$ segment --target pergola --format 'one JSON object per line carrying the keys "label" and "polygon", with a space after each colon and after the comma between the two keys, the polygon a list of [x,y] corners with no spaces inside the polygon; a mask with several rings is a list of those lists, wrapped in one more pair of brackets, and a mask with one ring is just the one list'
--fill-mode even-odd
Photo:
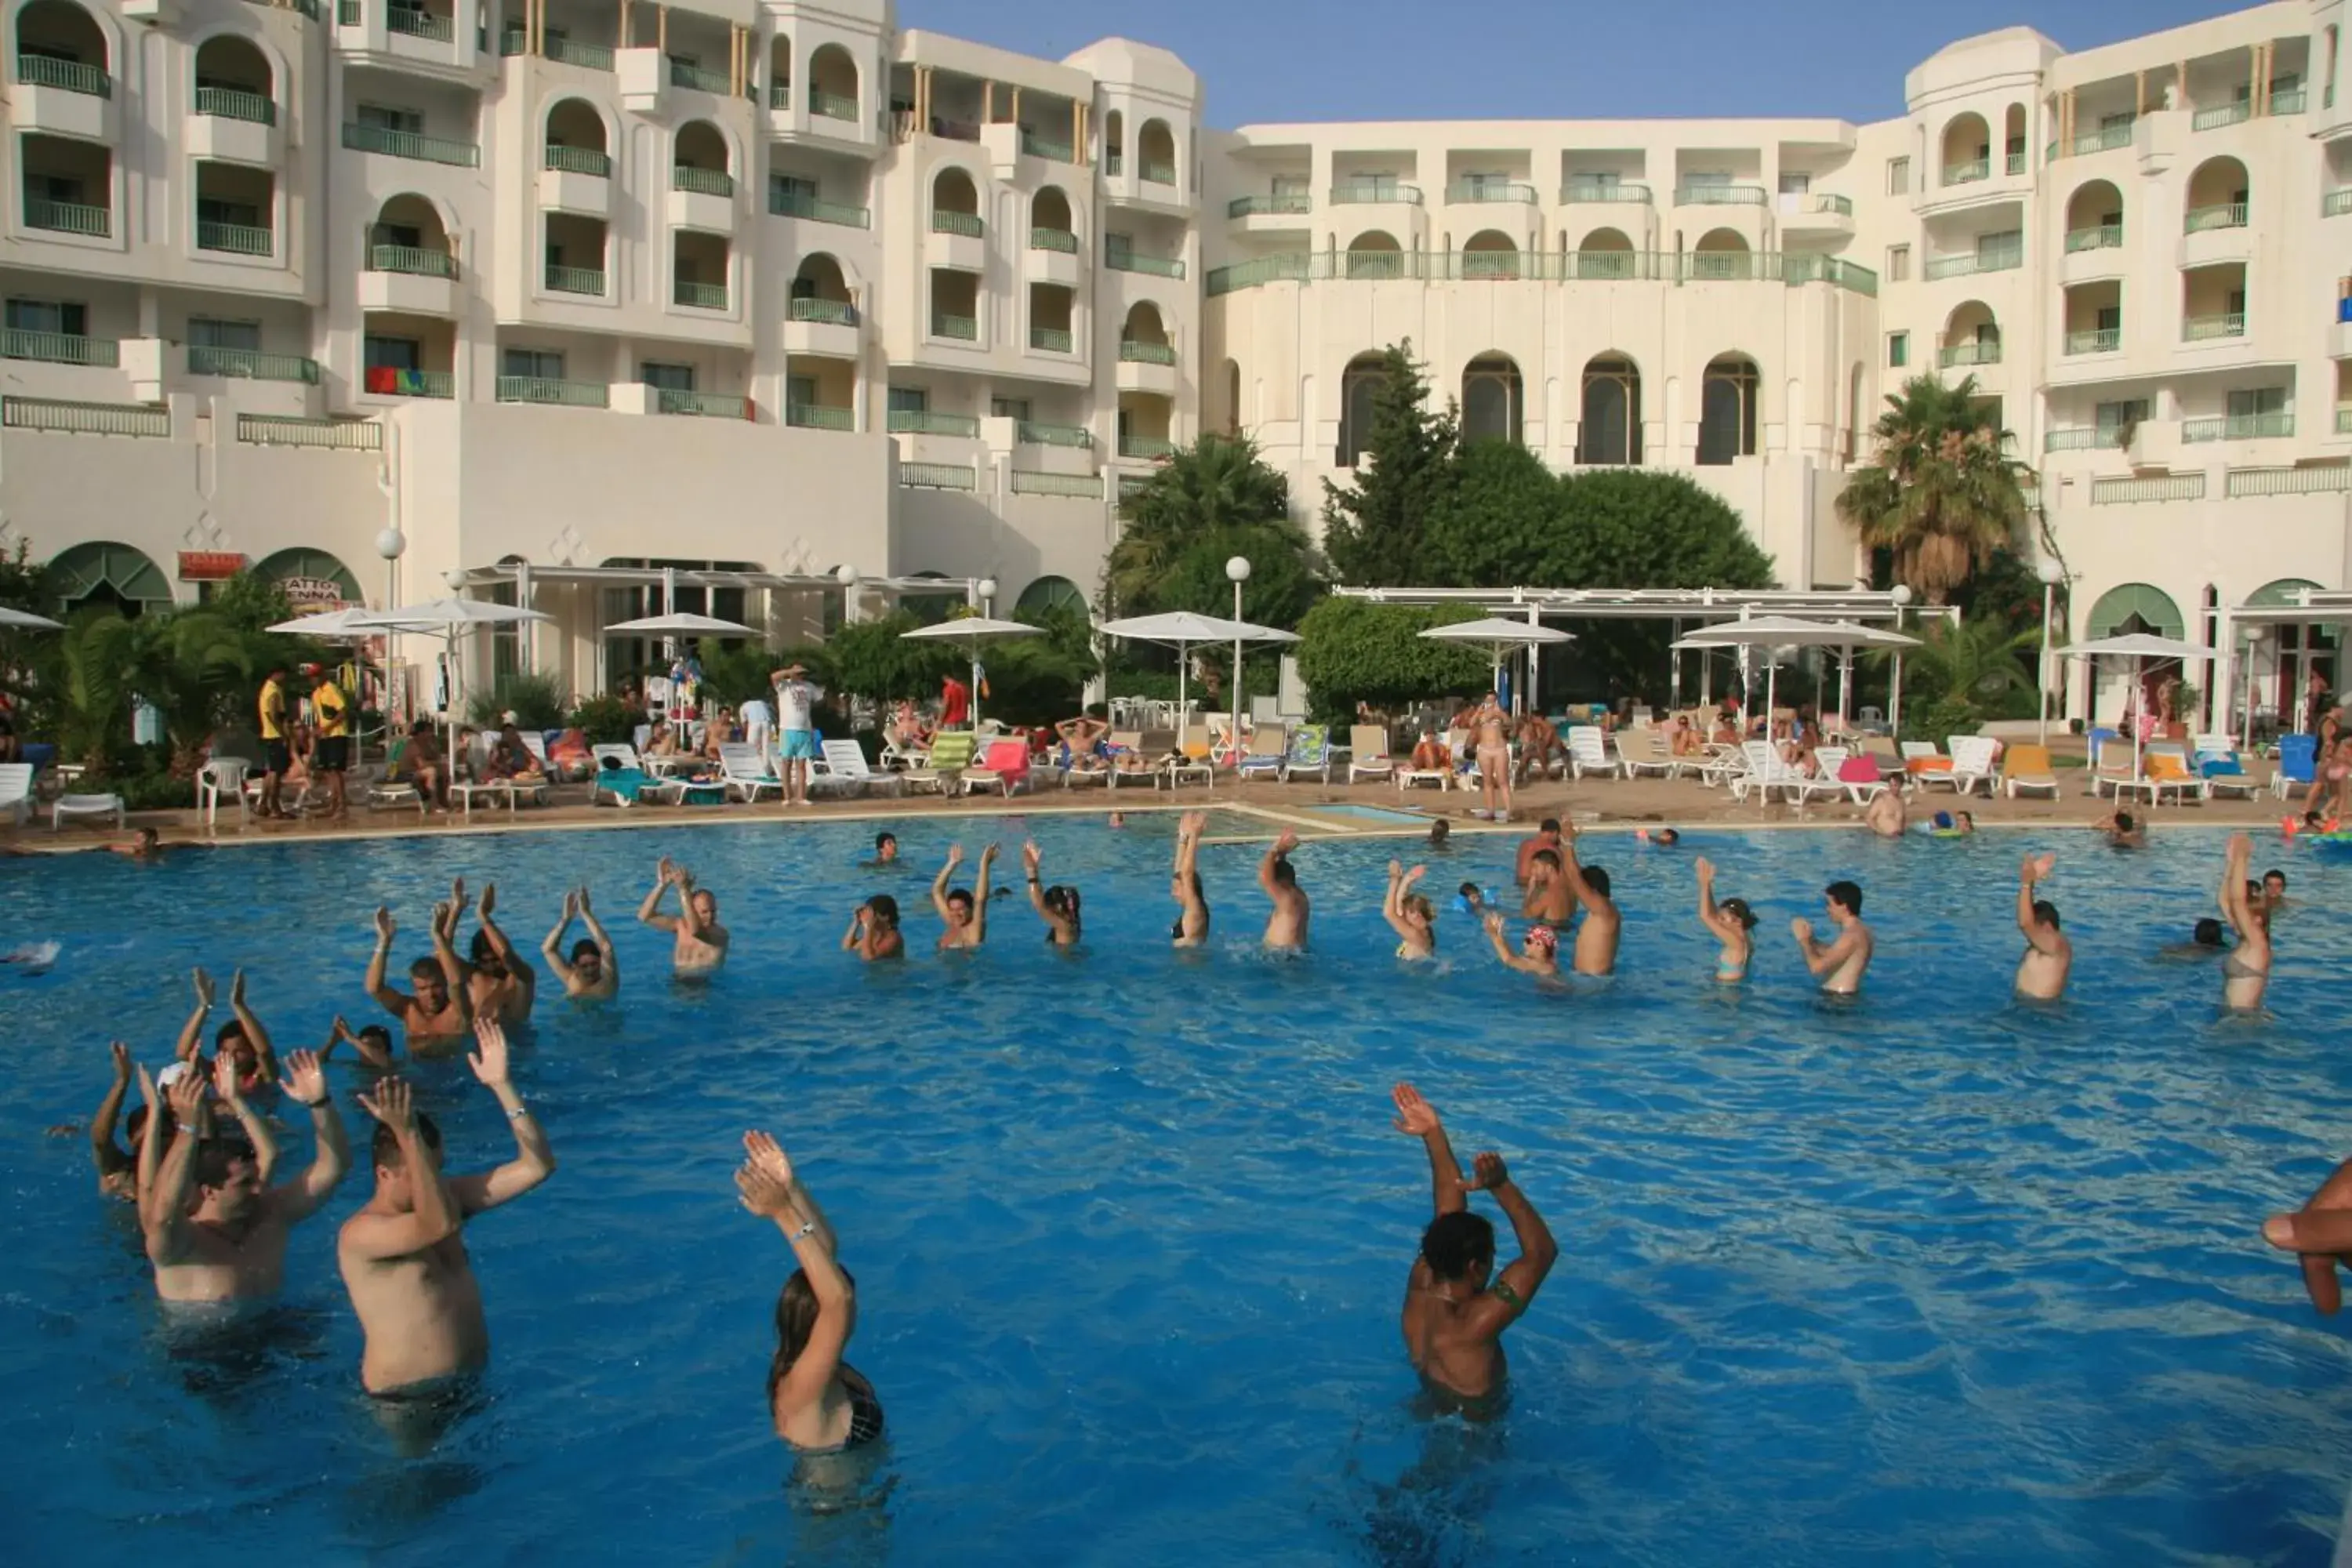
{"label": "pergola", "polygon": [[[2223,662],[2218,686],[2221,694],[2216,722],[2227,728],[2228,706],[2242,679],[2245,687],[2241,715],[2242,742],[2250,742],[2254,705],[2251,696],[2254,660],[2241,651],[2242,642],[2287,626],[2340,626],[2352,622],[2352,590],[2304,589],[2295,591],[2288,603],[2253,601],[2224,609],[2216,641]],[[2307,684],[2314,653],[2307,639],[2302,647],[2294,692],[2299,695]],[[2291,713],[2279,714],[2282,729],[2294,728]]]}

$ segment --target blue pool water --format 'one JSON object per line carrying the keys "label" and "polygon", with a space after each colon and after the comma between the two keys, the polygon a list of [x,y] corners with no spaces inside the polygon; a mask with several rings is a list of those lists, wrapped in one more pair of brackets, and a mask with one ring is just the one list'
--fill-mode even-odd
{"label": "blue pool water", "polygon": [[[0,1387],[22,1433],[5,1484],[11,1561],[426,1564],[890,1563],[2321,1563],[2352,1466],[2352,1389],[2341,1341],[2256,1230],[2352,1149],[2352,1061],[2343,1014],[2351,869],[2264,846],[2294,879],[2267,1023],[2219,1022],[2214,970],[2150,958],[2210,907],[2220,837],[2189,831],[2120,857],[2075,832],[1880,844],[1853,833],[1695,834],[1675,851],[1595,837],[1628,913],[1624,974],[1610,987],[1550,996],[1496,969],[1460,915],[1444,920],[1441,967],[1402,971],[1374,910],[1389,843],[1314,843],[1297,861],[1317,905],[1310,958],[1259,958],[1253,846],[1207,849],[1214,948],[1186,957],[1166,947],[1168,817],[1110,832],[1093,816],[996,824],[1009,858],[1025,830],[1086,893],[1087,952],[1065,961],[1010,900],[975,962],[936,960],[929,914],[909,913],[912,963],[867,971],[835,950],[850,904],[887,889],[913,911],[951,831],[976,849],[989,825],[910,816],[903,875],[860,871],[864,830],[793,824],[223,850],[144,869],[106,858],[6,862],[5,944],[54,937],[64,952],[47,978],[0,982],[12,1067],[0,1087],[0,1180],[13,1215],[0,1302]],[[359,1337],[332,1268],[333,1227],[366,1194],[362,1173],[294,1241],[284,1302],[235,1355],[166,1333],[124,1211],[95,1195],[81,1143],[42,1135],[96,1103],[112,1035],[160,1062],[184,1013],[188,965],[243,966],[282,1047],[319,1041],[338,1008],[362,1019],[369,910],[394,905],[404,959],[449,877],[496,875],[512,932],[534,949],[567,882],[589,879],[621,945],[625,995],[601,1012],[547,999],[515,1070],[562,1160],[549,1185],[468,1228],[497,1344],[482,1402],[429,1457],[403,1458],[354,1393]],[[1428,1197],[1420,1149],[1389,1130],[1388,1088],[1411,1078],[1447,1116],[1459,1152],[1498,1148],[1561,1239],[1562,1261],[1511,1343],[1512,1405],[1489,1430],[1418,1418],[1394,1319]],[[776,1129],[834,1215],[862,1299],[853,1354],[888,1407],[887,1445],[847,1510],[796,1487],[761,1405],[782,1239],[739,1210],[729,1181],[744,1126]],[[1860,1006],[1826,1008],[1810,994],[1784,932],[1833,874],[1863,880],[1882,952]],[[660,852],[692,864],[738,934],[733,963],[708,989],[673,987],[659,937],[627,920]],[[2074,999],[2040,1012],[2008,1002],[2017,855],[2058,847],[2057,898],[2082,954]],[[1756,984],[1720,994],[1690,906],[1698,851],[1765,917]],[[504,1156],[506,1125],[458,1062],[415,1072],[458,1167]],[[1507,881],[1509,840],[1465,837],[1430,882]]]}

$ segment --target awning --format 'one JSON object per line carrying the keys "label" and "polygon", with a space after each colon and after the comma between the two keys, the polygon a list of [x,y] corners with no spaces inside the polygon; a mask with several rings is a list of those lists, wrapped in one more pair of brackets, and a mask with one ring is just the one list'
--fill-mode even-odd
{"label": "awning", "polygon": [[2162,637],[2178,641],[2185,638],[2185,620],[2173,600],[2162,591],[2146,584],[2122,584],[2099,596],[2086,620],[2087,640],[2105,638],[2126,630],[2136,617],[2147,629]]}

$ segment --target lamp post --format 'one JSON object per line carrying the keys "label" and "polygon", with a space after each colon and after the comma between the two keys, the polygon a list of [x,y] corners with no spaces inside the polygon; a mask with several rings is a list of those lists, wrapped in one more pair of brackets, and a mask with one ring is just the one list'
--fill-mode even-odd
{"label": "lamp post", "polygon": [[[397,563],[405,551],[406,542],[404,535],[395,524],[385,528],[375,536],[374,547],[386,566],[386,593],[383,607],[388,610],[397,604]],[[386,742],[389,747],[392,703],[393,660],[391,656],[392,636],[388,631],[385,636],[384,676],[386,688],[383,705],[386,715]]]}
{"label": "lamp post", "polygon": [[[1890,730],[1899,744],[1902,658],[1899,648],[1895,652],[1892,668],[1888,721]],[[1893,589],[1890,595],[1896,610],[1895,631],[1902,633],[1906,608],[1914,595],[1909,585],[1898,583]]]}
{"label": "lamp post", "polygon": [[2044,603],[2039,688],[2040,739],[2043,749],[2047,748],[2049,722],[2052,634],[2051,625],[2054,610],[2055,589],[2064,579],[2063,566],[2054,558],[2043,557],[2036,569],[2044,587]]}
{"label": "lamp post", "polygon": [[[1234,767],[1238,770],[1242,751],[1242,729],[1241,719],[1243,642],[1236,634],[1232,676],[1233,707],[1231,742]],[[1243,590],[1252,573],[1252,564],[1247,558],[1236,555],[1226,562],[1225,572],[1233,585],[1234,604],[1234,619],[1238,626],[1243,618]]]}
{"label": "lamp post", "polygon": [[[971,721],[975,736],[979,732],[981,713],[982,668],[979,656],[979,643],[975,638],[972,643],[971,672]],[[992,577],[982,577],[974,586],[982,601],[982,615],[986,617],[992,612],[992,600],[999,588],[998,581]]]}

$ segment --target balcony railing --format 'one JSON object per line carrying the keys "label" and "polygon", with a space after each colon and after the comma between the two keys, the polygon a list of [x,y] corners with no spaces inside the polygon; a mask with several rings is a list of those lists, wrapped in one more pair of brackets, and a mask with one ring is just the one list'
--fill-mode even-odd
{"label": "balcony railing", "polygon": [[2005,153],[2005,174],[2011,176],[2021,175],[2026,172],[2027,153],[2021,150]]}
{"label": "balcony railing", "polygon": [[1075,254],[1079,250],[1078,239],[1075,233],[1066,229],[1045,226],[1033,226],[1030,232],[1029,248]]}
{"label": "balcony railing", "polygon": [[1122,340],[1118,346],[1118,358],[1123,362],[1147,363],[1172,366],[1178,363],[1177,351],[1170,344],[1142,341]]}
{"label": "balcony railing", "polygon": [[808,96],[809,112],[815,116],[846,121],[856,121],[858,114],[858,101],[856,97],[830,93],[812,88]]}
{"label": "balcony railing", "polygon": [[2001,344],[1998,340],[1969,342],[1938,348],[1938,365],[1945,368],[1998,364],[2001,360]]}
{"label": "balcony railing", "polygon": [[2064,335],[2063,349],[2063,354],[2072,355],[2116,352],[2120,349],[2121,328],[2102,328],[2084,331],[2071,331]]}
{"label": "balcony railing", "polygon": [[1093,437],[1090,429],[1083,426],[1028,420],[1016,421],[1015,437],[1019,444],[1086,449],[1093,446]]}
{"label": "balcony railing", "polygon": [[192,344],[186,350],[187,373],[192,375],[271,381],[317,384],[320,376],[317,362],[304,356],[222,346]]}
{"label": "balcony railing", "polygon": [[1302,190],[1249,195],[1234,198],[1227,204],[1229,218],[1239,218],[1260,215],[1303,215],[1311,211],[1311,196]]}
{"label": "balcony railing", "polygon": [[2121,504],[2200,500],[2206,493],[2206,476],[2202,469],[2188,473],[2136,478],[2096,479],[2093,481],[2091,499],[2092,504]]}
{"label": "balcony railing", "polygon": [[1631,203],[1647,205],[1653,204],[1652,189],[1645,184],[1609,181],[1570,180],[1561,189],[1559,200],[1564,204],[1609,203]]}
{"label": "balcony railing", "polygon": [[454,41],[454,21],[448,17],[439,16],[421,8],[394,4],[387,7],[385,19],[388,31],[445,43]]}
{"label": "balcony railing", "polygon": [[1032,349],[1058,353],[1070,353],[1075,352],[1074,333],[1069,330],[1034,326],[1029,331],[1029,344]]}
{"label": "balcony railing", "polygon": [[1449,184],[1445,189],[1445,201],[1455,204],[1511,203],[1533,204],[1538,198],[1535,187],[1530,184],[1498,181],[1464,181]]}
{"label": "balcony railing", "polygon": [[1989,156],[1945,164],[1942,184],[1947,186],[1973,183],[1989,179],[1990,173],[1990,163]]}
{"label": "balcony railing", "polygon": [[699,392],[665,387],[656,389],[656,411],[663,415],[719,417],[741,420],[751,418],[752,409],[749,399],[740,395]]}
{"label": "balcony railing", "polygon": [[2211,106],[2192,112],[2191,130],[2200,132],[2233,125],[2246,121],[2252,116],[2251,100],[2238,100],[2226,104]]}
{"label": "balcony railing", "polygon": [[24,84],[57,88],[68,91],[102,98],[111,98],[111,80],[103,68],[39,54],[20,52],[17,58],[17,79]]}
{"label": "balcony railing", "polygon": [[1820,281],[1872,298],[1876,298],[1879,279],[1874,270],[1839,258],[1810,253],[1795,253],[1783,256],[1782,279],[1791,285]]}
{"label": "balcony railing", "polygon": [[256,445],[301,447],[326,449],[381,451],[383,444],[383,426],[369,419],[325,419],[240,413],[236,417],[236,437],[239,442]]}
{"label": "balcony railing", "polygon": [[931,214],[930,231],[974,238],[982,238],[985,231],[983,220],[978,215],[935,208]]}
{"label": "balcony railing", "polygon": [[463,167],[478,167],[479,151],[478,144],[369,124],[347,122],[341,126],[341,143],[347,149]]}
{"label": "balcony railing", "polygon": [[110,210],[107,207],[77,203],[59,202],[27,195],[24,202],[25,221],[28,228],[107,238],[110,233]]}
{"label": "balcony railing", "polygon": [[939,338],[971,342],[976,342],[979,335],[979,324],[976,317],[934,312],[930,321],[931,335]]}
{"label": "balcony railing", "polygon": [[1928,259],[1922,269],[1923,278],[1929,280],[2019,268],[2022,263],[2022,246],[1992,248]]}
{"label": "balcony railing", "polygon": [[1768,201],[1768,194],[1762,186],[1745,184],[1706,184],[1679,185],[1675,192],[1675,204],[1682,205],[1765,205]]}
{"label": "balcony railing", "polygon": [[548,377],[501,375],[496,378],[495,397],[498,402],[599,408],[609,407],[609,384],[603,383],[591,383]]}
{"label": "balcony railing", "polygon": [[611,73],[614,67],[614,47],[566,38],[550,38],[545,43],[545,57],[550,60]]}
{"label": "balcony railing", "polygon": [[163,406],[70,401],[11,395],[0,398],[0,426],[66,433],[167,438],[171,434],[170,412]]}
{"label": "balcony railing", "polygon": [[2268,111],[2271,116],[2291,116],[2304,112],[2307,103],[2306,89],[2299,88],[2274,89],[2270,96]]}
{"label": "balcony railing", "polygon": [[363,371],[362,390],[368,395],[449,399],[455,396],[455,378],[452,373],[371,366]]}
{"label": "balcony railing", "polygon": [[1111,177],[1118,177],[1122,174],[1123,157],[1119,149],[1114,147],[1106,150],[1103,164],[1105,174]]}
{"label": "balcony railing", "polygon": [[980,432],[980,422],[977,416],[922,409],[890,409],[886,416],[886,429],[891,433],[937,436],[967,438],[976,437]]}
{"label": "balcony railing", "polygon": [[870,213],[866,207],[821,200],[794,190],[771,189],[769,206],[771,214],[866,229],[870,226]]}
{"label": "balcony railing", "polygon": [[1333,205],[1355,205],[1389,203],[1419,205],[1423,204],[1423,193],[1418,186],[1384,181],[1351,181],[1336,184],[1328,191],[1328,201]]}
{"label": "balcony railing", "polygon": [[674,190],[729,197],[733,196],[735,186],[733,177],[725,171],[708,169],[690,165],[677,164],[673,167],[672,186]]}
{"label": "balcony railing", "polygon": [[673,284],[673,304],[708,310],[724,310],[728,309],[729,289],[725,283],[715,284],[676,279]]}
{"label": "balcony railing", "polygon": [[457,259],[446,250],[378,244],[369,247],[369,270],[453,279],[457,276]]}
{"label": "balcony railing", "polygon": [[2063,146],[2057,142],[2049,142],[2046,152],[2047,159],[2053,162],[2061,157],[2087,155],[2127,146],[2133,138],[2135,121],[2127,116],[2124,122],[2077,135],[2073,142]]}
{"label": "balcony railing", "polygon": [[1210,270],[1204,290],[1212,297],[1272,282],[1324,280],[1383,281],[1412,279],[1507,281],[1655,281],[1670,283],[1739,281],[1825,282],[1874,298],[1879,279],[1872,269],[1818,253],[1741,252],[1681,253],[1622,250],[1551,253],[1496,251],[1406,252],[1384,251],[1282,253]]}
{"label": "balcony railing", "polygon": [[1108,269],[1181,279],[1185,275],[1185,265],[1182,260],[1138,255],[1126,246],[1114,243],[1106,243],[1104,264]]}
{"label": "balcony railing", "polygon": [[1173,441],[1165,437],[1123,435],[1118,439],[1118,456],[1128,458],[1158,459],[1171,457],[1177,448]]}
{"label": "balcony railing", "polygon": [[857,326],[858,317],[855,305],[848,301],[804,296],[792,298],[788,303],[788,319],[847,326]]}
{"label": "balcony railing", "polygon": [[2184,232],[2191,234],[2211,230],[2245,227],[2248,223],[2248,205],[2244,203],[2226,203],[2189,208],[2184,216]]}
{"label": "balcony railing", "polygon": [[198,219],[195,227],[195,245],[198,249],[256,257],[268,257],[274,252],[274,232],[268,227]]}
{"label": "balcony railing", "polygon": [[2195,417],[2182,420],[2181,437],[2184,443],[2290,437],[2294,434],[2294,416],[2290,411]]}
{"label": "balcony railing", "polygon": [[120,362],[118,340],[93,338],[85,335],[8,328],[0,334],[0,358],[114,368]]}
{"label": "balcony railing", "polygon": [[2084,226],[2067,231],[2064,240],[2064,248],[2067,253],[2120,247],[2123,242],[2123,227],[2120,222]]}
{"label": "balcony railing", "polygon": [[785,424],[793,426],[847,432],[855,430],[855,410],[849,407],[802,403],[787,403],[785,409]]}
{"label": "balcony railing", "polygon": [[1095,475],[1033,472],[1015,469],[1011,474],[1011,489],[1015,493],[1074,499],[1100,500],[1103,494],[1102,479]]}
{"label": "balcony railing", "polygon": [[2045,432],[2044,452],[2111,448],[2117,445],[2117,427],[2098,425],[2097,426],[2053,428]]}
{"label": "balcony railing", "polygon": [[2352,188],[2326,192],[2323,196],[2322,212],[2323,216],[2341,216],[2347,213],[2352,213]]}
{"label": "balcony railing", "polygon": [[1020,149],[1023,153],[1046,160],[1067,163],[1075,163],[1075,150],[1071,142],[1051,139],[1023,129],[1019,135]]}
{"label": "balcony railing", "polygon": [[601,150],[575,147],[551,143],[544,150],[543,165],[546,169],[609,179],[611,167],[610,156]]}
{"label": "balcony railing", "polygon": [[2335,434],[2352,434],[2352,406],[2337,408],[2335,412],[2334,429]]}
{"label": "balcony railing", "polygon": [[1146,159],[1139,159],[1139,171],[1141,180],[1146,183],[1172,186],[1178,184],[1176,166],[1172,163]]}
{"label": "balcony railing", "polygon": [[1853,209],[1852,200],[1845,195],[1829,193],[1807,193],[1800,204],[1801,211],[1809,213],[1826,213],[1847,216],[1853,216]]}
{"label": "balcony railing", "polygon": [[671,85],[725,96],[731,92],[731,82],[727,75],[671,58],[668,62],[668,79]]}
{"label": "balcony railing", "polygon": [[2225,475],[2224,497],[2231,500],[2274,495],[2337,492],[2352,489],[2352,467],[2334,463],[2284,468],[2231,468]]}
{"label": "balcony railing", "polygon": [[606,292],[606,274],[602,268],[590,268],[550,263],[544,268],[544,286],[550,291],[602,298]]}
{"label": "balcony railing", "polygon": [[901,462],[898,470],[898,482],[903,487],[961,490],[971,490],[976,489],[976,476],[972,468],[967,465],[924,462]]}
{"label": "balcony railing", "polygon": [[2242,310],[2195,315],[2185,318],[2182,326],[2182,342],[2197,342],[2242,337],[2245,334],[2246,318]]}
{"label": "balcony railing", "polygon": [[275,101],[264,95],[238,89],[201,86],[195,89],[194,98],[194,112],[201,116],[230,119],[268,125],[275,125]]}

